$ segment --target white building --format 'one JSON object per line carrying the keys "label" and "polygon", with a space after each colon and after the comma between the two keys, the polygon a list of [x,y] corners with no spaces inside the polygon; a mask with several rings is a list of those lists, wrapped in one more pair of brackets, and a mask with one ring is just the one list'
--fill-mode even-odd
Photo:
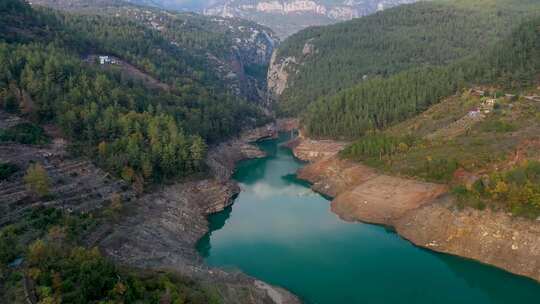
{"label": "white building", "polygon": [[117,64],[117,60],[114,58],[107,55],[100,55],[99,58],[99,62],[101,65],[108,64]]}

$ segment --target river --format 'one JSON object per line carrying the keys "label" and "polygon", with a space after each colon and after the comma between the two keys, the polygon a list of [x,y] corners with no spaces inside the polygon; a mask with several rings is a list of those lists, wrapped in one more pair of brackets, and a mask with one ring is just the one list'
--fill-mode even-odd
{"label": "river", "polygon": [[210,216],[211,231],[198,243],[198,249],[209,265],[229,269],[237,269],[269,283],[284,287],[301,297],[307,303],[335,304],[340,303],[437,303],[441,304],[468,303],[540,303],[540,284],[489,266],[450,255],[440,254],[416,247],[385,227],[359,223],[344,222],[331,212],[328,199],[311,191],[308,184],[296,178],[295,172],[304,164],[294,158],[290,150],[278,145],[288,139],[286,135],[281,135],[279,139],[261,142],[259,146],[269,155],[265,158],[239,162],[234,178],[240,184],[242,191],[236,199],[234,205],[219,213]]}

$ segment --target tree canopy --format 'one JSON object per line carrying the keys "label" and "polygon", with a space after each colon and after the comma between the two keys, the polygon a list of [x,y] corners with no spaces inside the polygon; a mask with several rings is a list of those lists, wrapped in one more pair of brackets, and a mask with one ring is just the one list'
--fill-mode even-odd
{"label": "tree canopy", "polygon": [[309,134],[316,137],[353,138],[361,136],[367,131],[375,129],[382,129],[417,114],[464,87],[483,83],[498,84],[504,87],[518,87],[532,84],[540,68],[540,35],[539,30],[540,18],[524,23],[505,40],[479,55],[470,57],[447,65],[422,67],[406,70],[388,77],[375,77],[336,94],[321,97],[314,102],[303,116],[303,122]]}
{"label": "tree canopy", "polygon": [[[240,131],[243,126],[256,125],[265,122],[265,117],[257,107],[228,93],[212,75],[205,75],[205,63],[182,48],[174,47],[158,32],[126,19],[102,16],[65,14],[46,9],[31,10],[26,4],[8,6],[12,18],[30,19],[36,27],[29,26],[25,23],[15,24],[0,39],[0,106],[8,111],[21,113],[40,123],[51,122],[57,124],[68,138],[72,140],[73,152],[91,157],[107,170],[132,182],[155,182],[167,178],[182,177],[204,170],[202,161],[206,152],[206,144],[222,140]],[[127,77],[121,71],[99,67],[85,60],[87,53],[112,54],[140,68],[145,72],[170,85],[170,90],[150,88],[140,81]],[[27,32],[24,37],[17,32]]]}
{"label": "tree canopy", "polygon": [[[520,23],[538,15],[540,5],[539,1],[503,0],[484,0],[454,1],[441,0],[439,1],[423,1],[413,4],[391,8],[375,14],[330,26],[308,28],[292,36],[283,42],[278,49],[278,58],[295,57],[298,64],[292,64],[288,67],[289,73],[288,86],[279,98],[278,109],[282,115],[301,115],[310,103],[324,96],[328,97],[360,83],[365,79],[384,78],[409,69],[430,66],[443,66],[499,44],[505,44],[504,40]],[[304,53],[305,44],[311,45],[312,52]]]}

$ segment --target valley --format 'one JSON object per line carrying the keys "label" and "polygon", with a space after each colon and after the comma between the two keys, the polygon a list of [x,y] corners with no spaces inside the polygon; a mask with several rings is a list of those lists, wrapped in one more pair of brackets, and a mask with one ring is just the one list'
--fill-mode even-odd
{"label": "valley", "polygon": [[[510,220],[503,214],[485,214],[453,211],[432,198],[444,191],[444,187],[380,174],[369,176],[369,168],[345,162],[341,165],[333,158],[327,157],[308,165],[294,157],[290,149],[280,145],[288,140],[289,134],[283,134],[277,139],[256,144],[267,152],[267,157],[240,162],[233,178],[238,181],[242,190],[231,207],[209,217],[211,231],[198,243],[198,250],[208,264],[226,269],[238,269],[269,282],[280,284],[300,296],[305,303],[359,303],[363,302],[392,303],[405,299],[417,303],[484,303],[533,302],[540,289],[536,282],[473,261],[435,252],[452,253],[502,266],[496,262],[507,261],[511,268],[504,268],[526,275],[537,275],[538,266],[534,261],[535,249],[538,245],[535,226],[529,226],[526,220]],[[310,190],[310,185],[294,176],[299,169],[298,177],[313,180],[316,191],[327,194],[344,187],[330,205],[329,199]],[[408,237],[416,244],[431,250],[421,249],[401,237],[389,226],[370,225],[359,221],[394,224],[398,234]],[[340,209],[347,202],[365,213],[360,214]],[[359,196],[361,188],[374,190]],[[510,244],[519,244],[519,249],[510,251]],[[350,223],[338,218],[334,213],[355,222]],[[456,227],[456,232],[444,230]],[[472,252],[483,256],[471,256]]]}
{"label": "valley", "polygon": [[[539,4],[534,0],[414,1],[219,1],[199,4],[191,1],[35,0],[30,5],[19,0],[8,0],[0,6],[0,265],[0,303],[328,303],[363,302],[390,303],[406,298],[415,303],[431,303],[443,297],[449,302],[500,303],[533,303],[540,290],[540,137],[540,60]],[[423,297],[419,288],[425,285],[432,289]],[[179,11],[188,8],[205,14]]]}
{"label": "valley", "polygon": [[398,5],[416,2],[416,0],[363,0],[359,1],[349,0],[335,0],[331,1],[325,0],[220,0],[216,1],[204,0],[131,0],[132,3],[158,7],[170,10],[191,11],[201,13],[205,15],[229,18],[240,18],[270,27],[282,40],[287,37],[307,27],[326,25],[367,15]]}

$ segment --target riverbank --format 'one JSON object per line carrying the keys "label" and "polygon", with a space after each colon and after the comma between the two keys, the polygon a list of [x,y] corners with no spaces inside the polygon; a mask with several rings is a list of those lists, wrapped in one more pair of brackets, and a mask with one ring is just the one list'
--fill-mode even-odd
{"label": "riverbank", "polygon": [[321,144],[314,140],[299,138],[291,147],[295,156],[310,163],[298,171],[298,177],[312,183],[314,190],[333,198],[330,209],[341,218],[348,221],[359,221],[390,226],[395,228],[398,234],[420,247],[472,259],[504,269],[510,272],[540,281],[540,222],[514,217],[502,212],[482,211],[467,208],[463,210],[458,209],[446,186],[386,175],[359,163],[341,159],[336,155],[344,143],[325,141]]}
{"label": "riverbank", "polygon": [[207,159],[211,177],[206,179],[186,182],[163,187],[130,203],[129,212],[118,223],[102,228],[94,234],[92,242],[103,250],[105,254],[118,263],[143,268],[173,270],[207,284],[217,291],[226,303],[261,303],[291,304],[300,302],[296,296],[281,288],[262,282],[237,271],[231,272],[207,267],[196,250],[196,244],[209,230],[207,216],[229,207],[240,190],[237,184],[230,179],[238,160],[264,157],[265,153],[250,143],[256,140],[275,137],[280,130],[286,130],[281,122],[245,132],[237,138],[223,143],[210,149]]}
{"label": "riverbank", "polygon": [[[48,206],[76,212],[89,213],[107,208],[114,196],[121,198],[124,211],[113,219],[103,221],[81,241],[88,248],[99,247],[102,253],[117,263],[132,268],[159,270],[177,273],[207,285],[209,290],[216,291],[225,303],[251,303],[286,304],[300,302],[296,297],[284,289],[261,282],[240,272],[227,272],[207,267],[196,249],[196,244],[209,230],[207,215],[223,210],[232,204],[232,200],[241,190],[231,178],[236,162],[243,159],[264,157],[265,153],[250,143],[263,138],[274,138],[280,130],[286,131],[296,127],[295,122],[279,121],[277,123],[247,131],[238,137],[210,148],[206,162],[209,168],[208,178],[190,180],[162,186],[142,195],[135,193],[131,186],[101,170],[88,160],[75,158],[66,151],[67,141],[51,131],[51,143],[41,146],[12,143],[0,143],[0,162],[11,163],[25,169],[29,163],[42,163],[50,178],[50,192],[56,194],[55,199],[44,200],[33,197],[25,186],[22,172],[16,172],[11,179],[0,182],[0,198],[3,214],[0,218],[0,224],[5,225],[18,221],[23,215],[36,206]],[[0,130],[26,121],[18,117],[0,111]]]}

